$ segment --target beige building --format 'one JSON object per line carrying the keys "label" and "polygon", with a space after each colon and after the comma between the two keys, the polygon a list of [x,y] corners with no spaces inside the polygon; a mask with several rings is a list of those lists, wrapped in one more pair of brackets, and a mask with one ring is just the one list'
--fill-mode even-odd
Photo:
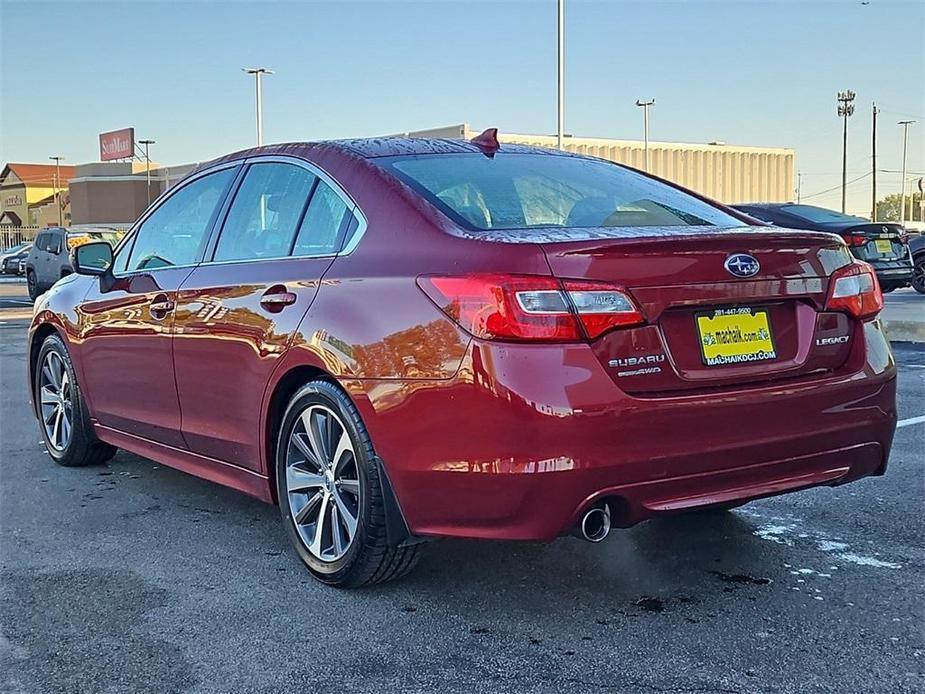
{"label": "beige building", "polygon": [[152,163],[150,188],[145,175],[145,164],[141,162],[100,162],[77,165],[72,178],[68,181],[72,210],[72,223],[76,225],[129,226],[147,208],[149,197],[153,201],[161,192],[163,185]]}
{"label": "beige building", "polygon": [[[793,149],[741,146],[722,143],[696,144],[649,141],[649,169],[651,173],[679,184],[718,201],[729,204],[743,202],[785,202],[793,199],[795,163],[795,154]],[[645,147],[642,141],[566,136],[563,147],[568,151],[602,158],[640,169],[644,168]],[[482,132],[465,124],[402,133],[412,137],[439,137],[470,139]],[[499,132],[499,141],[551,148],[558,146],[556,136],[528,135]]]}
{"label": "beige building", "polygon": [[[62,206],[61,222],[68,224],[70,220],[70,208],[66,181],[73,176],[75,167],[38,164],[7,163],[0,174],[0,227],[12,229],[27,227],[56,225],[59,223],[58,204]],[[60,173],[60,181],[56,178]]]}

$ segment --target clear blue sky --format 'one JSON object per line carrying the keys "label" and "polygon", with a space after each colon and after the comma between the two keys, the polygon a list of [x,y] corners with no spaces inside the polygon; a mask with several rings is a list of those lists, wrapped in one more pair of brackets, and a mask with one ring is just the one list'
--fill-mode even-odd
{"label": "clear blue sky", "polygon": [[[98,132],[134,125],[137,137],[156,139],[151,158],[169,165],[202,160],[253,144],[253,82],[239,68],[265,64],[277,72],[265,81],[265,135],[267,142],[382,134],[464,122],[516,132],[555,132],[555,1],[495,2],[121,2],[0,2],[0,161],[40,161],[59,153],[73,164],[98,159]],[[638,98],[656,98],[651,127],[652,139],[793,147],[805,196],[840,184],[841,126],[835,115],[835,92],[849,87],[857,93],[857,111],[849,126],[849,180],[870,169],[870,104],[881,106],[879,168],[898,171],[902,139],[896,121],[907,118],[921,121],[910,130],[910,170],[925,173],[925,3],[847,0],[835,2],[567,2],[566,129],[577,135],[641,139],[641,111],[632,104]],[[861,213],[869,209],[870,177],[849,186],[849,207]],[[881,174],[880,192],[898,192],[899,174]],[[838,190],[811,198],[813,202],[837,207]]]}

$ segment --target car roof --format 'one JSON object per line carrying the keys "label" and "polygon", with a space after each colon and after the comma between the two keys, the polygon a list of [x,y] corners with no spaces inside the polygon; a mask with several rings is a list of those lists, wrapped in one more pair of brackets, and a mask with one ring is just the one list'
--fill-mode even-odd
{"label": "car roof", "polygon": [[[195,171],[201,171],[222,163],[258,156],[286,155],[307,158],[310,154],[333,150],[339,151],[349,156],[367,159],[395,156],[446,154],[483,153],[481,148],[468,140],[440,138],[374,137],[333,140],[279,143],[237,151],[204,163],[197,167]],[[579,156],[572,153],[532,146],[509,143],[502,143],[497,153],[538,154],[554,156]]]}
{"label": "car roof", "polygon": [[789,202],[783,203],[736,203],[732,205],[732,207],[739,208],[743,208],[776,209],[780,209],[789,206],[791,206],[795,203]]}

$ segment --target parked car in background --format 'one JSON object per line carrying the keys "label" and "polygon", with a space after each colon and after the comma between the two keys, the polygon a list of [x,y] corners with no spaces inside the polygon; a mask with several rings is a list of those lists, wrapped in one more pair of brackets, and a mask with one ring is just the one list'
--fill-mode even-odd
{"label": "parked car in background", "polygon": [[887,292],[911,284],[913,269],[908,250],[906,234],[902,226],[896,223],[871,222],[867,219],[811,205],[788,203],[749,203],[733,205],[735,208],[757,219],[782,227],[835,233],[841,236],[855,257],[871,264],[875,269],[882,291]]}
{"label": "parked car in background", "polygon": [[26,263],[28,259],[28,255],[20,257],[18,264],[16,275],[20,276],[25,276],[26,268]]}
{"label": "parked car in background", "polygon": [[919,294],[925,294],[925,235],[921,234],[917,234],[909,237],[909,247],[913,263],[913,273],[912,286]]}
{"label": "parked car in background", "polygon": [[20,261],[25,259],[28,255],[32,246],[32,242],[26,242],[8,250],[0,258],[0,274],[5,274],[14,275],[19,274]]}
{"label": "parked car in background", "polygon": [[856,260],[832,234],[772,228],[657,179],[603,160],[518,145],[500,145],[492,131],[470,141],[386,138],[259,147],[211,161],[158,199],[114,251],[106,242],[81,245],[74,252],[76,272],[37,300],[27,346],[34,410],[47,452],[59,465],[80,466],[107,461],[119,447],[277,504],[293,548],[316,578],[331,585],[359,586],[400,577],[415,565],[427,537],[547,541],[570,531],[591,542],[651,517],[711,507],[728,508],[759,498],[816,486],[834,486],[885,472],[896,423],[895,362],[878,318],[883,300],[871,267]]}
{"label": "parked car in background", "polygon": [[70,253],[77,246],[94,241],[105,241],[113,247],[123,235],[111,230],[70,230],[60,227],[52,227],[39,231],[26,262],[25,271],[29,294],[33,300],[51,287],[55,282],[73,272]]}
{"label": "parked car in background", "polygon": [[1,251],[0,252],[0,266],[2,266],[3,261],[9,257],[17,255],[25,248],[32,244],[28,241],[23,241],[13,245]]}

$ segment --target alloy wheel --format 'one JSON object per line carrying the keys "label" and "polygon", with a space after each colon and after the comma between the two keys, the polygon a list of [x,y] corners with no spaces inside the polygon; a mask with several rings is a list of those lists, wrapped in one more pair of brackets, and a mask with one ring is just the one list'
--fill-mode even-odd
{"label": "alloy wheel", "polygon": [[325,562],[336,561],[345,555],[356,536],[361,503],[361,487],[354,448],[347,429],[336,413],[326,406],[315,404],[306,407],[296,419],[288,440],[285,483],[291,516],[299,536],[307,550],[316,558]]}
{"label": "alloy wheel", "polygon": [[66,366],[62,358],[57,352],[49,351],[46,355],[42,366],[40,380],[40,406],[43,426],[48,444],[57,451],[64,451],[70,442],[73,426],[73,413],[71,384]]}

